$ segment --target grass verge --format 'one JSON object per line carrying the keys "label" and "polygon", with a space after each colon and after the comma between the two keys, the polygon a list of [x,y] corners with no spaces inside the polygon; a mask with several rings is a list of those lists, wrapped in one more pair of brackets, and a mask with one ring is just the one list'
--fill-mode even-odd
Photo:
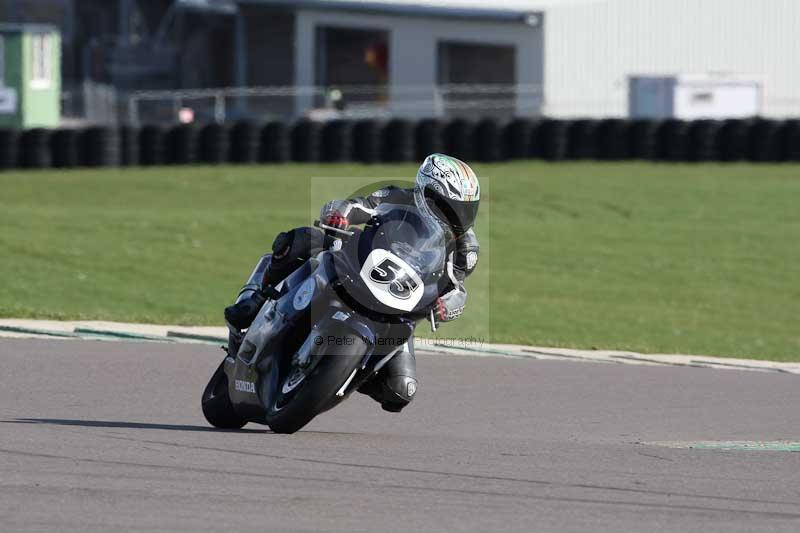
{"label": "grass verge", "polygon": [[[478,230],[483,248],[479,270],[468,282],[470,301],[464,318],[440,330],[447,337],[478,337],[492,341],[585,348],[613,348],[639,351],[739,356],[800,361],[800,208],[800,167],[785,165],[659,165],[640,163],[526,163],[475,165],[485,190]],[[320,196],[319,181],[310,177],[412,177],[415,165],[288,165],[252,167],[177,167],[4,173],[0,180],[0,317],[93,319],[190,324],[221,324],[221,309],[234,296],[258,256],[269,249],[274,233],[308,223]],[[331,178],[321,196],[345,195],[337,180]]]}

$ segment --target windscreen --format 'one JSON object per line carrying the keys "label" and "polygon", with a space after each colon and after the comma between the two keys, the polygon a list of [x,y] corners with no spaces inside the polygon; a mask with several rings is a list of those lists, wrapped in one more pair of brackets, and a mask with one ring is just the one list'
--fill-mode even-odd
{"label": "windscreen", "polygon": [[414,206],[383,203],[375,211],[374,235],[370,247],[387,249],[411,266],[423,279],[431,275],[439,274],[443,271],[445,263],[445,239],[443,230],[434,217],[423,212]]}

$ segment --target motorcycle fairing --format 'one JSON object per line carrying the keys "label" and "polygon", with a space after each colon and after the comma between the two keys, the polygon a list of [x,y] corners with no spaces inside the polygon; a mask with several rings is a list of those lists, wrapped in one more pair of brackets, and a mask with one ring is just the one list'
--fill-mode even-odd
{"label": "motorcycle fairing", "polygon": [[409,312],[415,309],[422,297],[424,290],[424,285],[420,277],[410,265],[389,250],[376,248],[369,255],[364,262],[360,271],[360,276],[375,298],[385,305],[398,310]]}

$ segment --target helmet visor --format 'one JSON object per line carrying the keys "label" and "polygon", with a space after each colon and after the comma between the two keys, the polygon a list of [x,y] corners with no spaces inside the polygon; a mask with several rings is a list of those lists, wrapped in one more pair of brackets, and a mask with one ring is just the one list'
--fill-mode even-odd
{"label": "helmet visor", "polygon": [[440,217],[458,233],[463,233],[469,230],[473,226],[478,213],[479,201],[461,201],[454,199],[445,197],[440,193],[436,192],[431,186],[425,187],[425,196],[429,204],[433,204],[434,210],[441,214]]}

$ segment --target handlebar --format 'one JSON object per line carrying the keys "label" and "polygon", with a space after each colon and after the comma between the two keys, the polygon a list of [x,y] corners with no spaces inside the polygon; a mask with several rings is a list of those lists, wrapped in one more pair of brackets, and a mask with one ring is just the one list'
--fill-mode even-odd
{"label": "handlebar", "polygon": [[324,224],[319,220],[314,220],[314,226],[324,230],[350,237],[354,235],[353,231],[346,230]]}

